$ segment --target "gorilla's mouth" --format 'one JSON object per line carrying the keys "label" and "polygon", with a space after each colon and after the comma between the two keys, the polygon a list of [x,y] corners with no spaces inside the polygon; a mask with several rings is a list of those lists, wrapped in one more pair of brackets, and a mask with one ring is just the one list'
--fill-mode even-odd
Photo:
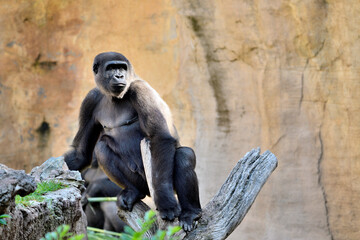
{"label": "gorilla's mouth", "polygon": [[124,84],[119,84],[117,85],[112,85],[111,88],[112,92],[119,94],[120,93],[124,90],[126,85]]}

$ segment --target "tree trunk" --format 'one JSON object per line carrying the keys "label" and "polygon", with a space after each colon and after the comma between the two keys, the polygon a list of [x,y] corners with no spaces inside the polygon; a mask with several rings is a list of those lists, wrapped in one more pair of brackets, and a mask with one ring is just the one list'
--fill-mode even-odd
{"label": "tree trunk", "polygon": [[[182,231],[176,235],[182,239],[213,239],[218,240],[227,238],[241,222],[250,208],[259,192],[272,172],[277,166],[277,160],[274,154],[268,151],[260,155],[260,147],[250,151],[238,162],[218,192],[208,204],[204,207],[201,219],[199,220],[196,228],[190,232],[186,233]],[[136,204],[131,212],[124,211],[119,209],[118,215],[131,227],[136,231],[139,229],[136,219],[143,219],[145,212],[150,209],[145,203],[141,202]],[[157,222],[152,232],[147,233],[148,237],[152,235],[156,229],[165,229],[170,225],[178,225],[177,221],[171,223],[162,220],[158,217]],[[151,166],[150,158],[151,154],[143,154],[144,158],[144,166]],[[150,151],[148,143],[143,142],[142,151]]]}

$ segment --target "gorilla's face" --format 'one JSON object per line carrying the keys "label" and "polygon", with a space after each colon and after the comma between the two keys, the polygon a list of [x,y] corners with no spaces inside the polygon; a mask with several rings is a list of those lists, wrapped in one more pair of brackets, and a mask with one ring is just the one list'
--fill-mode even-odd
{"label": "gorilla's face", "polygon": [[129,67],[129,63],[127,59],[121,54],[112,52],[102,53],[95,57],[93,68],[96,83],[99,88],[104,94],[115,97],[122,97],[128,87],[129,83]]}

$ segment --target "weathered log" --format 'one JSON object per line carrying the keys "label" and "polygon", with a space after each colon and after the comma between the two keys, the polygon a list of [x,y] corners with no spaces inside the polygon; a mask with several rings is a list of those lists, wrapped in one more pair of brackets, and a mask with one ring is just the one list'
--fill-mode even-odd
{"label": "weathered log", "polygon": [[[254,202],[256,197],[270,175],[277,166],[277,158],[268,150],[260,156],[260,147],[250,151],[238,162],[218,192],[208,204],[204,207],[202,216],[194,230],[185,234],[183,231],[179,233],[180,239],[226,239],[241,222]],[[123,211],[119,209],[118,215],[130,226],[135,230],[139,229],[136,219],[143,219],[146,211],[150,209],[145,203],[141,202],[134,205],[132,212]],[[175,225],[179,222],[166,222],[158,218],[156,228],[163,229],[170,225]],[[151,166],[149,154],[146,154],[147,157],[143,159],[144,165]],[[152,230],[147,236],[154,234]]]}

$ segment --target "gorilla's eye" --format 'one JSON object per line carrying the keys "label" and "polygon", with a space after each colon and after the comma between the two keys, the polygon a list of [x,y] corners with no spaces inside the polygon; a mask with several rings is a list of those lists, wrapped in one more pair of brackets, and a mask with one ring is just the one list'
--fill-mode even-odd
{"label": "gorilla's eye", "polygon": [[127,65],[125,64],[121,64],[117,63],[115,64],[111,64],[107,65],[105,71],[113,70],[116,69],[123,70],[127,71]]}
{"label": "gorilla's eye", "polygon": [[99,64],[97,63],[93,65],[93,70],[96,75],[98,72]]}

